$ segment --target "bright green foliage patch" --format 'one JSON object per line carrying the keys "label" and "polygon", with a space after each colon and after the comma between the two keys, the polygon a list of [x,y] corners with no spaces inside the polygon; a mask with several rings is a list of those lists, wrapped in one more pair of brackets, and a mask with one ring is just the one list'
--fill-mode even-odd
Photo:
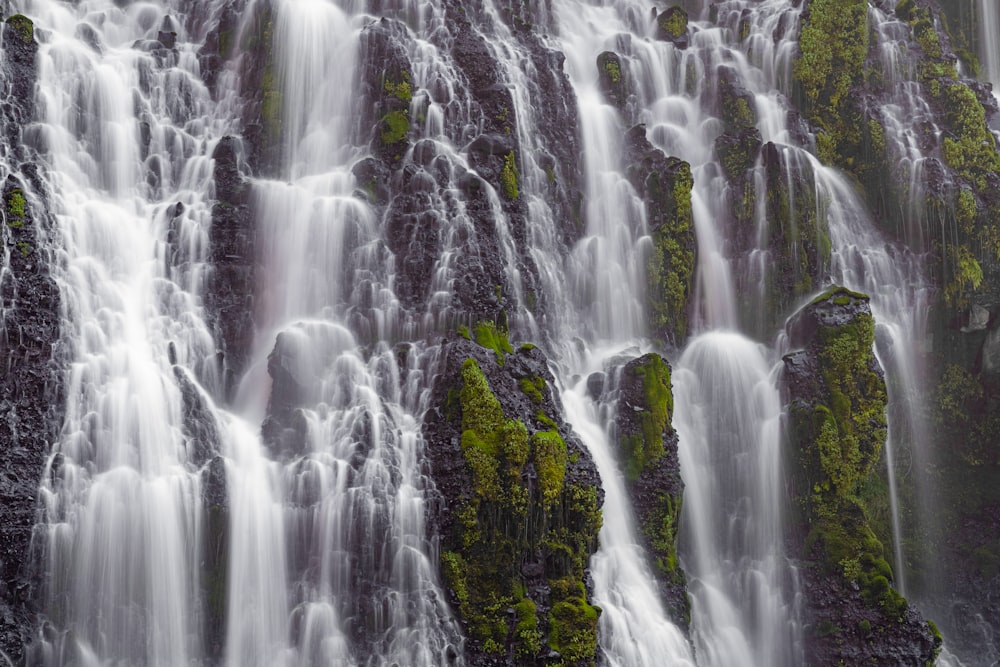
{"label": "bright green foliage patch", "polygon": [[501,170],[500,178],[502,191],[505,197],[509,200],[513,200],[517,198],[519,194],[519,173],[516,164],[515,152],[511,151],[504,157],[504,164]]}
{"label": "bright green foliage patch", "polygon": [[[904,613],[907,603],[890,585],[892,571],[884,557],[883,546],[870,527],[875,508],[868,481],[875,475],[886,435],[887,388],[873,354],[875,324],[869,310],[858,311],[850,322],[836,326],[820,326],[813,344],[817,350],[825,399],[809,408],[793,404],[792,417],[797,441],[800,447],[799,458],[809,493],[799,498],[811,527],[807,540],[807,554],[812,545],[820,545],[827,568],[858,584],[865,602],[879,609],[889,618],[896,619]],[[826,300],[841,305],[864,296],[838,287],[815,299],[814,304]]]}
{"label": "bright green foliage patch", "polygon": [[509,341],[507,332],[499,328],[491,321],[482,321],[474,326],[473,331],[473,337],[476,343],[483,347],[493,350],[497,357],[498,362],[503,366],[506,355],[514,351]]}
{"label": "bright green foliage patch", "polygon": [[523,378],[519,381],[519,385],[523,393],[529,397],[535,403],[541,404],[544,399],[543,393],[546,387],[546,383],[543,377],[538,376],[534,376],[530,378]]}
{"label": "bright green foliage patch", "polygon": [[410,81],[410,76],[408,72],[403,71],[401,81],[394,81],[388,78],[384,81],[383,89],[386,94],[390,95],[407,104],[409,104],[412,98],[412,87]]}
{"label": "bright green foliage patch", "polygon": [[403,141],[407,138],[410,127],[409,117],[405,111],[389,111],[382,119],[382,131],[380,137],[382,144],[387,146],[399,143]]}
{"label": "bright green foliage patch", "polygon": [[687,334],[687,308],[695,262],[693,249],[680,241],[692,235],[693,229],[691,197],[693,179],[688,163],[681,163],[673,174],[651,173],[646,180],[649,205],[662,214],[663,223],[652,232],[652,251],[647,263],[649,312],[651,329],[662,338],[670,338],[679,345]]}
{"label": "bright green foliage patch", "polygon": [[[507,418],[501,403],[476,359],[468,358],[461,365],[461,386],[457,393],[460,416],[451,417],[460,423],[462,454],[472,478],[470,493],[456,511],[455,534],[448,536],[441,558],[442,572],[457,601],[459,614],[468,625],[470,637],[479,642],[486,654],[512,654],[524,662],[545,652],[545,640],[554,648],[557,641],[564,658],[575,656],[574,660],[594,660],[596,649],[596,621],[598,610],[586,603],[583,582],[586,565],[595,547],[601,519],[595,489],[566,483],[567,447],[554,421],[540,410],[538,419],[551,424],[550,430],[529,434],[523,421]],[[551,600],[529,598],[521,573],[523,560],[544,557],[545,571],[554,592]],[[477,326],[475,336],[509,353],[510,343],[490,325]],[[561,604],[557,613],[539,613],[538,602],[545,602],[545,609]],[[557,597],[554,591],[565,589],[574,591]]]}
{"label": "bright green foliage patch", "polygon": [[27,208],[27,203],[22,190],[13,188],[7,196],[6,209],[7,215],[6,222],[9,227],[21,227],[24,225]]}
{"label": "bright green foliage patch", "polygon": [[625,469],[626,478],[633,483],[644,471],[654,466],[664,454],[663,440],[666,433],[672,430],[671,424],[673,405],[670,368],[659,354],[648,354],[641,358],[641,363],[626,370],[638,375],[642,382],[644,403],[643,408],[637,415],[642,433],[623,437]]}

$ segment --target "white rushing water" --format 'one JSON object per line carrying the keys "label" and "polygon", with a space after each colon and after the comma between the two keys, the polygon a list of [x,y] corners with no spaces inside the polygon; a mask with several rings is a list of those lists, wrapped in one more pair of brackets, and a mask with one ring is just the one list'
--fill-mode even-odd
{"label": "white rushing water", "polygon": [[[45,519],[47,632],[37,663],[48,665],[436,665],[461,663],[463,639],[437,580],[437,546],[425,523],[431,480],[425,475],[421,426],[438,348],[421,341],[451,325],[449,309],[458,254],[480,252],[455,180],[471,167],[465,149],[480,121],[442,44],[442,7],[432,0],[273,1],[273,77],[280,96],[281,136],[275,173],[251,181],[258,265],[252,358],[232,405],[223,405],[213,340],[202,305],[213,195],[211,152],[223,134],[238,133],[235,71],[224,72],[214,100],[200,78],[197,52],[203,39],[192,3],[26,0],[12,5],[35,19],[40,47],[37,142],[46,162],[63,244],[57,269],[70,364],[64,424],[42,491]],[[922,434],[916,400],[891,388],[920,385],[918,340],[925,330],[926,298],[920,259],[886,244],[845,179],[797,145],[786,102],[800,9],[790,0],[717,2],[717,23],[691,21],[691,45],[683,50],[653,38],[648,4],[638,0],[552,0],[534,8],[548,44],[562,51],[579,108],[586,231],[563,258],[534,126],[531,61],[497,3],[486,2],[472,20],[513,91],[530,249],[551,309],[545,320],[531,313],[513,235],[496,192],[488,194],[511,301],[511,328],[550,346],[567,418],[595,460],[605,491],[600,547],[591,562],[601,650],[609,665],[797,666],[803,659],[796,576],[783,551],[784,492],[774,354],[738,331],[760,333],[768,248],[734,258],[728,231],[727,187],[714,147],[724,125],[712,110],[723,67],[730,69],[752,97],[762,140],[779,145],[788,182],[801,176],[815,189],[816,218],[828,226],[832,252],[827,278],[871,294],[893,401],[902,407],[892,433]],[[635,524],[613,439],[614,410],[588,394],[586,378],[651,348],[645,318],[646,258],[651,246],[644,205],[624,175],[624,132],[640,122],[654,146],[691,164],[697,257],[691,340],[675,361],[674,390],[685,496],[680,550],[692,593],[691,643],[659,599]],[[370,153],[360,82],[366,31],[374,14],[398,18],[414,73],[409,117],[421,147],[405,157],[443,179],[428,199],[440,242],[425,313],[406,309],[382,218],[358,191],[352,167]],[[185,430],[186,386],[202,401],[224,474],[225,530],[219,535],[205,497],[219,491],[207,462]],[[621,112],[605,102],[597,82],[597,54],[617,51],[635,96]],[[259,433],[269,409],[269,365],[293,379],[300,393],[276,436]],[[924,156],[900,127],[897,150],[915,179]],[[224,572],[205,570],[206,547],[221,539],[227,550]],[[901,93],[888,117],[921,110],[919,99]],[[155,49],[159,30],[177,31],[177,49]],[[753,220],[761,245],[767,237],[767,212],[760,205]],[[247,3],[240,30],[249,30],[260,1]],[[899,522],[895,526],[897,581],[903,580]],[[218,0],[196,9],[203,14],[222,9]]]}
{"label": "white rushing water", "polygon": [[[38,147],[47,160],[64,247],[58,269],[71,362],[63,433],[41,493],[47,521],[47,604],[51,626],[37,660],[43,664],[202,664],[218,640],[227,665],[384,664],[437,665],[456,661],[461,639],[436,581],[436,555],[426,533],[419,415],[426,407],[426,382],[417,349],[403,367],[386,343],[362,357],[359,342],[342,321],[351,293],[342,262],[391,284],[391,269],[379,255],[372,212],[352,194],[351,163],[358,154],[348,120],[355,100],[341,92],[353,82],[361,18],[326,2],[285,2],[275,8],[277,76],[285,93],[285,180],[255,183],[265,261],[258,349],[239,414],[227,414],[197,387],[225,460],[227,564],[224,573],[202,571],[206,535],[205,481],[196,446],[184,433],[184,402],[175,372],[216,392],[213,337],[204,322],[201,304],[212,190],[211,152],[218,138],[235,127],[225,83],[216,104],[200,79],[196,54],[202,35],[187,33],[186,3],[117,5],[109,0],[75,4],[32,0],[14,6],[35,20],[40,41]],[[261,423],[265,358],[280,335],[284,353],[308,389],[304,452],[275,452],[266,447],[253,423]],[[224,637],[207,637],[206,616],[222,606]],[[160,30],[177,32],[176,51],[152,42]],[[377,306],[384,322],[392,318],[391,292]],[[368,646],[355,644],[359,630],[376,639]]]}

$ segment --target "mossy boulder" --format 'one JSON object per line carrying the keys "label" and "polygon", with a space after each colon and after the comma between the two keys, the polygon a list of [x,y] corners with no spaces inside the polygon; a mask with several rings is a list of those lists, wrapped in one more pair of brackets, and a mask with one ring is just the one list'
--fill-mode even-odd
{"label": "mossy boulder", "polygon": [[624,110],[628,97],[627,72],[620,55],[611,51],[604,51],[597,56],[597,67],[599,87],[607,100],[620,110]]}
{"label": "mossy boulder", "polygon": [[638,125],[629,130],[626,136],[627,165],[626,174],[630,182],[645,201],[648,227],[652,242],[652,248],[646,264],[648,283],[647,293],[649,328],[655,338],[667,346],[682,346],[688,333],[689,302],[692,289],[696,247],[691,199],[693,180],[689,164],[679,159],[667,156],[648,142],[644,125]]}
{"label": "mossy boulder", "polygon": [[689,42],[688,13],[681,7],[673,6],[656,15],[656,28],[655,35],[657,39],[670,42],[680,49],[688,48]]}
{"label": "mossy boulder", "polygon": [[436,487],[443,499],[431,516],[441,535],[441,567],[445,584],[470,641],[465,645],[470,664],[594,664],[597,654],[597,620],[601,611],[591,604],[587,590],[589,556],[597,549],[602,493],[596,469],[588,453],[562,419],[560,406],[543,353],[533,346],[512,347],[503,328],[492,323],[480,324],[445,342],[433,392],[434,416],[425,421],[424,432]]}
{"label": "mossy boulder", "polygon": [[836,286],[819,295],[790,319],[785,329],[793,352],[785,356],[781,387],[788,414],[788,462],[794,517],[790,550],[802,563],[800,570],[810,594],[806,599],[806,662],[812,664],[858,663],[872,661],[882,664],[924,664],[934,660],[939,644],[929,626],[892,586],[893,575],[880,537],[872,531],[872,508],[887,501],[877,495],[885,492],[885,486],[875,482],[880,473],[887,426],[886,417],[887,393],[882,371],[873,351],[875,324],[867,296]]}
{"label": "mossy boulder", "polygon": [[686,577],[677,557],[677,540],[679,532],[683,490],[678,455],[678,436],[672,425],[673,403],[670,365],[664,358],[655,353],[650,353],[626,363],[621,369],[618,385],[618,404],[617,421],[619,456],[625,472],[626,482],[642,536],[652,557],[652,565],[671,618],[683,625],[690,616],[690,603],[686,589]]}

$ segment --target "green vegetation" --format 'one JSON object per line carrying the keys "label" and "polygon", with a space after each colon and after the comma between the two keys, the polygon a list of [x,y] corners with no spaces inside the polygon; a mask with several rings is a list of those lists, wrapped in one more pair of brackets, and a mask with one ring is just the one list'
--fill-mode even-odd
{"label": "green vegetation", "polygon": [[859,154],[862,140],[861,129],[864,125],[857,110],[852,107],[849,94],[852,87],[863,82],[865,77],[864,63],[868,48],[867,5],[866,0],[813,0],[809,5],[808,14],[802,29],[799,43],[801,54],[793,69],[793,75],[803,94],[803,107],[809,120],[818,128],[817,141],[817,153],[821,160],[850,169],[855,167],[855,156]]}
{"label": "green vegetation", "polygon": [[11,227],[23,227],[27,211],[27,203],[22,190],[15,188],[8,193],[6,200],[6,224]]}
{"label": "green vegetation", "polygon": [[507,331],[497,327],[492,321],[482,321],[475,325],[473,329],[473,338],[478,345],[493,350],[496,355],[498,363],[502,365],[505,363],[505,355],[514,352],[509,340]]}
{"label": "green vegetation", "polygon": [[504,195],[508,200],[513,200],[517,198],[519,194],[519,173],[516,164],[514,151],[510,151],[505,157],[503,166],[500,173],[501,188]]}
{"label": "green vegetation", "polygon": [[953,245],[948,247],[946,270],[946,282],[944,286],[944,297],[947,304],[965,308],[968,304],[968,293],[980,287],[983,280],[983,271],[978,261],[969,249],[963,245]]}
{"label": "green vegetation", "polygon": [[[869,310],[858,311],[850,322],[836,326],[820,325],[811,344],[819,360],[822,397],[810,406],[793,404],[792,413],[793,432],[799,447],[798,464],[804,493],[798,498],[810,529],[806,543],[806,554],[815,545],[821,547],[827,569],[857,584],[866,603],[881,610],[888,619],[899,619],[908,604],[890,585],[892,571],[884,556],[883,547],[871,528],[873,497],[869,489],[869,479],[877,474],[876,467],[886,435],[887,390],[872,350],[876,326]],[[868,297],[840,288],[834,288],[814,300],[812,306],[825,302],[842,305]]]}
{"label": "green vegetation", "polygon": [[[651,353],[641,357],[636,365],[626,367],[625,375],[633,375],[641,384],[643,392],[643,404],[640,411],[636,413],[640,428],[640,434],[623,434],[622,440],[626,480],[633,483],[645,471],[652,468],[664,454],[664,437],[673,430],[671,424],[673,405],[670,367],[660,355]],[[622,382],[628,382],[631,378],[625,377]]]}
{"label": "green vegetation", "polygon": [[546,387],[546,383],[543,377],[538,376],[534,376],[530,378],[523,378],[519,381],[519,385],[522,391],[535,403],[539,404],[543,402],[543,392]]}
{"label": "green vegetation", "polygon": [[668,37],[676,39],[682,37],[687,33],[688,25],[688,17],[686,12],[680,7],[671,7],[661,14],[658,21],[658,26]]}
{"label": "green vegetation", "polygon": [[655,210],[650,217],[661,220],[661,224],[652,231],[653,248],[647,263],[649,314],[651,328],[661,340],[667,340],[675,344],[681,344],[687,335],[688,305],[695,262],[693,242],[693,222],[691,200],[693,181],[689,164],[678,161],[673,164],[677,168],[670,173],[653,172],[646,177],[647,195],[647,206]]}
{"label": "green vegetation", "polygon": [[410,124],[408,114],[403,111],[390,111],[382,117],[381,123],[382,131],[380,137],[382,144],[386,146],[397,144],[406,140],[409,134]]}
{"label": "green vegetation", "polygon": [[6,22],[16,33],[22,42],[29,44],[33,42],[33,23],[31,19],[21,14],[16,14],[7,18]]}
{"label": "green vegetation", "polygon": [[621,83],[621,67],[619,61],[612,59],[607,59],[604,64],[604,68],[610,81],[615,84]]}
{"label": "green vegetation", "polygon": [[[546,428],[530,434],[523,421],[508,418],[484,371],[473,357],[462,362],[460,387],[447,401],[457,403],[458,410],[444,409],[461,429],[461,451],[472,480],[469,493],[456,511],[454,533],[446,537],[440,563],[444,577],[455,596],[460,616],[467,624],[469,635],[487,654],[512,655],[523,662],[546,653],[545,644],[561,653],[563,664],[594,661],[596,653],[596,621],[600,610],[587,603],[584,591],[584,575],[589,557],[595,548],[601,520],[595,489],[567,482],[568,450],[555,422],[539,409],[537,420]],[[543,557],[551,595],[527,591],[521,572],[522,562]],[[474,328],[474,340],[497,353],[499,361],[512,350],[506,336],[492,324],[482,323]],[[541,377],[531,377],[523,384],[540,393],[546,384]]]}
{"label": "green vegetation", "polygon": [[952,135],[944,137],[942,150],[945,163],[980,190],[987,189],[987,177],[989,173],[1000,171],[1000,155],[997,151],[996,142],[985,121],[985,111],[972,90],[966,85],[959,83],[953,83],[943,88],[943,105],[947,111],[946,120]]}
{"label": "green vegetation", "polygon": [[384,82],[383,87],[384,92],[406,104],[410,104],[412,97],[412,89],[409,72],[403,71],[400,80],[394,81],[387,77]]}

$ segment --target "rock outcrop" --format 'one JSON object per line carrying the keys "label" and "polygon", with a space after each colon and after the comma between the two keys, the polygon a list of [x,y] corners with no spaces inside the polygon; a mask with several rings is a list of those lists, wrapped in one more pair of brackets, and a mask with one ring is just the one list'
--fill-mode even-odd
{"label": "rock outcrop", "polygon": [[525,344],[514,352],[503,330],[482,322],[467,338],[453,337],[443,343],[438,374],[434,382],[434,409],[423,424],[434,483],[442,499],[432,516],[441,536],[441,567],[451,598],[468,636],[467,653],[471,665],[548,664],[561,659],[566,664],[588,664],[596,658],[598,608],[590,604],[587,567],[590,555],[596,550],[603,495],[594,462],[562,418],[560,404],[551,387],[553,380],[541,350]]}
{"label": "rock outcrop", "polygon": [[893,573],[885,557],[883,544],[872,530],[872,509],[884,501],[885,487],[878,481],[882,449],[885,441],[887,393],[882,371],[873,351],[875,324],[867,297],[836,286],[819,296],[790,319],[786,328],[792,352],[785,356],[781,388],[788,415],[788,460],[795,519],[791,528],[788,549],[799,564],[806,614],[806,662],[810,665],[877,663],[920,666],[933,661],[940,647],[940,636],[891,585]]}
{"label": "rock outcrop", "polygon": [[617,423],[620,454],[625,470],[626,483],[641,533],[652,560],[669,617],[685,628],[690,617],[690,601],[687,595],[685,574],[678,560],[677,549],[683,494],[678,455],[678,436],[672,425],[673,401],[670,366],[664,358],[653,352],[625,363],[619,378]]}

